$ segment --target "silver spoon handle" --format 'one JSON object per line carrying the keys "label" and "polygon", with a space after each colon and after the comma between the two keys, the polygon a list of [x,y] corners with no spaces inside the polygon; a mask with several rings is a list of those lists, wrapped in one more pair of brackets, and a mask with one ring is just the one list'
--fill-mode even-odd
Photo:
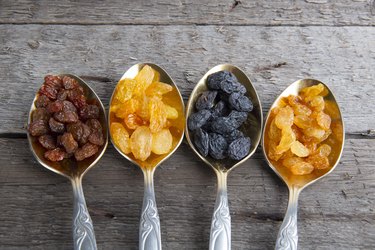
{"label": "silver spoon handle", "polygon": [[227,188],[227,173],[217,172],[218,182],[218,187],[217,194],[214,211],[212,218],[211,228],[210,235],[209,250],[231,250],[231,219],[229,211],[228,203]]}
{"label": "silver spoon handle", "polygon": [[148,170],[144,170],[144,180],[145,180],[143,204],[140,222],[139,235],[139,250],[161,250],[161,243],[160,222],[156,204],[154,189],[153,181],[153,177],[154,169],[152,170],[146,169]]}
{"label": "silver spoon handle", "polygon": [[73,234],[74,250],[96,250],[97,248],[95,235],[91,218],[88,211],[85,200],[82,187],[82,182],[81,178],[77,177],[72,180],[74,201],[73,224]]}
{"label": "silver spoon handle", "polygon": [[287,211],[285,215],[284,219],[278,234],[275,249],[278,250],[297,250],[298,237],[297,222],[297,214],[298,202],[299,190],[294,187],[289,187],[289,201]]}

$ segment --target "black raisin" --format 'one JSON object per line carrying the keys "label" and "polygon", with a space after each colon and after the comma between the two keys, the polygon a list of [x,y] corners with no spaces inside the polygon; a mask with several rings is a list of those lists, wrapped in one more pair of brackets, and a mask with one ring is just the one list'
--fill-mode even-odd
{"label": "black raisin", "polygon": [[65,130],[65,125],[63,123],[56,121],[52,116],[49,120],[49,126],[51,130],[52,131],[56,133],[63,133]]}
{"label": "black raisin", "polygon": [[212,108],[214,106],[214,102],[218,92],[216,91],[206,91],[202,93],[201,94],[198,98],[195,104],[195,106],[197,110],[208,109]]}
{"label": "black raisin", "polygon": [[212,117],[215,118],[219,117],[226,116],[228,112],[228,109],[224,101],[220,101],[213,107],[212,112]]}
{"label": "black raisin", "polygon": [[208,133],[203,130],[200,128],[199,128],[194,131],[193,138],[194,145],[195,145],[198,151],[201,155],[205,157],[208,155],[209,147],[209,138]]}
{"label": "black raisin", "polygon": [[249,112],[253,110],[253,105],[250,99],[247,97],[238,93],[232,93],[229,97],[229,102],[230,106],[238,111],[240,111]]}
{"label": "black raisin", "polygon": [[246,93],[246,89],[242,84],[237,81],[222,81],[220,85],[220,89],[224,92],[228,94],[235,93],[233,92],[238,92],[242,94]]}
{"label": "black raisin", "polygon": [[251,144],[251,141],[249,137],[244,137],[235,140],[229,144],[228,151],[228,156],[232,159],[236,160],[240,160],[244,158],[249,153]]}
{"label": "black raisin", "polygon": [[223,159],[226,157],[226,153],[228,146],[228,144],[226,140],[222,135],[215,133],[210,133],[209,136],[209,154],[212,158],[217,159]]}
{"label": "black raisin", "polygon": [[190,115],[188,119],[188,128],[193,131],[194,130],[201,127],[210,119],[212,114],[211,113],[209,110],[201,110],[197,112]]}
{"label": "black raisin", "polygon": [[226,139],[228,143],[230,143],[237,139],[244,137],[244,135],[241,131],[236,129],[231,132],[227,134],[225,134],[223,135],[225,139]]}
{"label": "black raisin", "polygon": [[219,118],[215,118],[211,123],[211,131],[221,134],[225,134],[229,133],[238,128],[238,124],[237,124],[236,120],[232,119],[228,117],[217,117]]}
{"label": "black raisin", "polygon": [[232,119],[233,119],[238,123],[238,127],[240,127],[247,119],[248,113],[246,112],[242,112],[234,110],[227,116]]}
{"label": "black raisin", "polygon": [[207,79],[207,84],[209,89],[217,90],[221,89],[221,83],[224,82],[228,81],[233,82],[237,82],[237,79],[231,72],[227,71],[219,71],[208,76]]}

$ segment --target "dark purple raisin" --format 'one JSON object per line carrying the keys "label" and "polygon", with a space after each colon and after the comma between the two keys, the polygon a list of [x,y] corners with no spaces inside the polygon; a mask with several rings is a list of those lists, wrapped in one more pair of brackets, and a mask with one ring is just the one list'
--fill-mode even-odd
{"label": "dark purple raisin", "polygon": [[88,139],[90,143],[100,146],[104,144],[104,137],[102,132],[98,130],[93,131],[89,136]]}
{"label": "dark purple raisin", "polygon": [[68,90],[73,89],[79,87],[79,84],[77,80],[68,76],[64,76],[63,79],[62,78],[64,88]]}
{"label": "dark purple raisin", "polygon": [[57,100],[63,101],[67,99],[68,91],[64,89],[60,89],[57,95]]}
{"label": "dark purple raisin", "polygon": [[212,111],[212,117],[215,118],[225,116],[228,114],[228,109],[224,101],[219,101],[213,108],[211,111]]}
{"label": "dark purple raisin", "polygon": [[70,111],[77,112],[77,109],[72,102],[65,100],[63,102],[63,111],[65,112]]}
{"label": "dark purple raisin", "polygon": [[212,158],[217,159],[222,159],[226,158],[226,153],[228,146],[228,144],[226,140],[222,135],[215,133],[210,133],[209,136],[209,154]]}
{"label": "dark purple raisin", "polygon": [[195,106],[197,110],[207,109],[211,109],[214,105],[215,99],[217,95],[218,92],[216,91],[206,91],[202,93],[201,94],[196,101]]}
{"label": "dark purple raisin", "polygon": [[80,118],[84,120],[91,119],[98,119],[99,117],[99,108],[95,105],[87,105],[80,109],[79,115],[80,113]]}
{"label": "dark purple raisin", "polygon": [[65,125],[63,123],[56,121],[52,116],[49,120],[49,126],[52,132],[59,133],[63,133],[65,130]]}
{"label": "dark purple raisin", "polygon": [[49,135],[43,135],[38,138],[39,143],[45,148],[49,150],[56,148],[56,140],[53,136]]}
{"label": "dark purple raisin", "polygon": [[220,83],[220,89],[224,92],[228,94],[230,94],[236,92],[243,94],[244,94],[246,93],[246,89],[242,84],[237,81],[224,81]]}
{"label": "dark purple raisin", "polygon": [[235,120],[228,117],[217,117],[219,118],[215,118],[211,123],[211,131],[221,134],[225,134],[229,133],[238,128],[238,125],[236,121]]}
{"label": "dark purple raisin", "polygon": [[225,139],[226,139],[228,143],[230,143],[237,139],[244,137],[244,135],[241,131],[236,129],[231,132],[227,134],[225,134],[223,135]]}
{"label": "dark purple raisin", "polygon": [[249,154],[251,143],[251,141],[249,137],[244,137],[235,140],[229,144],[228,150],[228,154],[229,158],[236,160],[240,160],[244,158],[245,156]]}
{"label": "dark purple raisin", "polygon": [[211,113],[209,110],[201,110],[197,112],[190,115],[188,119],[188,128],[193,131],[194,130],[201,127],[210,119],[212,114]]}
{"label": "dark purple raisin", "polygon": [[74,139],[72,134],[68,132],[67,132],[63,134],[61,138],[61,143],[64,147],[66,151],[68,154],[73,153],[78,149],[78,144]]}
{"label": "dark purple raisin", "polygon": [[247,119],[248,113],[246,112],[242,112],[234,110],[227,116],[230,118],[235,120],[238,124],[237,126],[240,127]]}
{"label": "dark purple raisin", "polygon": [[74,123],[78,121],[78,117],[77,113],[76,113],[72,111],[66,111],[68,112],[60,111],[62,112],[55,113],[54,116],[55,119],[60,122],[67,123]]}
{"label": "dark purple raisin", "polygon": [[48,97],[50,99],[55,100],[57,97],[57,89],[54,88],[48,85],[43,84],[39,91],[40,96],[41,95],[44,95]]}
{"label": "dark purple raisin", "polygon": [[33,123],[35,121],[41,120],[45,122],[49,122],[48,121],[50,117],[50,115],[45,108],[39,108],[35,109],[32,113],[32,119]]}
{"label": "dark purple raisin", "polygon": [[76,150],[74,154],[75,157],[77,161],[80,161],[90,157],[97,153],[99,149],[98,146],[90,143],[86,143],[83,147]]}
{"label": "dark purple raisin", "polygon": [[49,103],[47,107],[47,111],[52,114],[52,113],[56,113],[61,111],[63,108],[63,102],[59,100],[55,100],[57,101],[51,102]]}
{"label": "dark purple raisin", "polygon": [[48,126],[46,122],[42,120],[38,120],[31,123],[30,124],[28,130],[32,136],[40,136],[48,133],[49,131],[49,130]]}
{"label": "dark purple raisin", "polygon": [[50,99],[45,95],[39,95],[35,102],[35,106],[38,108],[43,108],[47,107],[50,102]]}
{"label": "dark purple raisin", "polygon": [[232,82],[237,82],[237,79],[231,72],[227,71],[219,71],[217,72],[212,74],[207,77],[207,84],[209,89],[215,90],[219,90],[221,87],[221,82],[231,81]]}
{"label": "dark purple raisin", "polygon": [[248,97],[243,95],[239,93],[232,93],[229,97],[229,102],[230,106],[238,111],[249,112],[253,110],[253,105],[251,101]]}
{"label": "dark purple raisin", "polygon": [[193,133],[193,141],[196,148],[201,155],[205,157],[208,155],[209,147],[209,137],[207,133],[208,132],[206,132],[200,128],[197,128]]}
{"label": "dark purple raisin", "polygon": [[102,127],[100,121],[96,119],[90,119],[86,121],[86,125],[90,127],[93,131],[97,130],[102,131]]}
{"label": "dark purple raisin", "polygon": [[59,148],[55,148],[55,149],[47,151],[44,153],[44,157],[49,160],[54,162],[63,160],[65,157],[66,153],[63,149]]}

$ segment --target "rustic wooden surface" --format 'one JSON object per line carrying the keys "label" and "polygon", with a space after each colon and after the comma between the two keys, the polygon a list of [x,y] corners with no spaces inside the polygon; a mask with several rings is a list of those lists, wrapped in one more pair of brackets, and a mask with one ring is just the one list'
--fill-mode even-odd
{"label": "rustic wooden surface", "polygon": [[[375,4],[373,0],[343,1],[310,0],[302,1],[169,1],[165,0],[143,1],[60,1],[0,0],[0,249],[72,249],[71,232],[72,199],[69,181],[42,168],[34,159],[28,148],[24,127],[30,104],[45,74],[52,72],[70,72],[84,77],[98,94],[106,106],[116,82],[127,68],[138,62],[150,61],[160,64],[168,71],[180,88],[186,101],[194,85],[209,68],[220,63],[229,62],[243,68],[252,80],[259,93],[265,114],[275,98],[287,85],[300,78],[317,78],[328,84],[336,95],[344,115],[347,138],[343,156],[338,166],[330,175],[302,192],[299,205],[299,249],[375,249],[375,168],[374,164],[375,104],[373,97],[375,90]],[[214,173],[197,158],[184,142],[176,153],[156,171],[155,184],[157,201],[161,220],[163,249],[207,249],[211,216],[214,204],[216,183]],[[103,158],[85,177],[83,184],[87,202],[94,224],[99,249],[137,249],[139,213],[141,208],[143,181],[141,171],[121,157],[110,145]],[[259,149],[254,156],[230,175],[228,181],[230,209],[232,218],[232,249],[272,249],[286,208],[288,195],[286,187],[267,166]]]}

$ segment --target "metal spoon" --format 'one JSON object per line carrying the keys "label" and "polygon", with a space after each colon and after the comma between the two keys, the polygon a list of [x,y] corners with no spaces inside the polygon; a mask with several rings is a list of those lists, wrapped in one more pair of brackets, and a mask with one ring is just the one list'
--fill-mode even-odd
{"label": "metal spoon", "polygon": [[[28,133],[27,135],[31,151],[36,159],[41,165],[50,170],[71,180],[73,188],[74,205],[73,220],[73,239],[74,249],[96,250],[97,248],[95,236],[92,221],[87,208],[82,187],[82,179],[85,173],[97,163],[104,153],[109,141],[107,137],[108,132],[106,120],[106,115],[104,107],[100,99],[87,83],[77,76],[70,74],[59,74],[60,77],[68,76],[77,80],[84,91],[87,100],[94,100],[99,107],[100,113],[99,120],[103,128],[103,132],[105,143],[100,147],[98,152],[93,156],[77,163],[75,160],[65,159],[60,162],[53,162],[46,160],[43,154],[45,150],[42,147],[38,142],[37,138],[33,137]],[[39,94],[36,94],[30,109],[28,119],[28,125],[31,121],[32,113],[36,108],[34,104],[35,100],[38,98]]]}
{"label": "metal spoon", "polygon": [[[182,141],[184,133],[184,123],[182,123],[182,127],[174,131],[178,134],[177,139],[173,141],[172,149],[168,154],[155,157],[152,160],[148,161],[149,159],[143,162],[135,159],[132,154],[124,154],[113,142],[112,134],[110,133],[112,143],[116,149],[121,155],[134,164],[140,167],[144,175],[144,196],[139,231],[139,250],[161,250],[161,239],[160,222],[155,198],[153,178],[155,170],[158,166],[172,155],[178,147]],[[182,97],[177,86],[164,69],[157,65],[152,63],[141,63],[134,65],[126,71],[120,80],[119,83],[124,79],[133,79],[145,65],[149,65],[160,74],[160,81],[170,85],[174,88],[168,95],[176,98],[174,108],[177,109],[179,116],[184,122],[184,105]],[[110,109],[109,120],[109,127],[114,117]],[[116,88],[115,87],[110,102],[112,103]],[[153,158],[152,154],[149,158]]]}
{"label": "metal spoon", "polygon": [[239,161],[231,160],[216,160],[210,157],[205,157],[200,154],[193,143],[186,123],[185,130],[186,136],[189,144],[195,153],[207,164],[214,170],[217,176],[218,182],[217,194],[214,211],[212,218],[209,248],[211,250],[231,250],[231,221],[228,204],[227,189],[227,176],[229,172],[246,161],[249,157],[253,155],[257,148],[261,139],[261,133],[263,121],[262,110],[260,101],[256,91],[250,80],[242,70],[235,66],[228,64],[221,64],[223,65],[218,65],[209,70],[199,81],[193,90],[188,101],[186,113],[186,117],[189,117],[194,111],[194,106],[197,99],[201,93],[207,90],[206,80],[209,75],[216,72],[225,70],[233,73],[237,78],[247,89],[247,95],[252,100],[254,107],[253,111],[249,113],[243,133],[251,138],[251,146],[249,154],[246,157]]}
{"label": "metal spoon", "polygon": [[324,99],[329,100],[337,109],[339,113],[339,118],[337,119],[341,124],[344,132],[344,125],[340,110],[333,94],[327,85],[317,80],[311,79],[302,79],[293,83],[283,91],[271,106],[266,119],[265,126],[262,139],[263,151],[266,160],[268,164],[272,169],[285,183],[288,187],[289,191],[289,201],[287,210],[282,224],[278,234],[275,249],[288,249],[293,250],[297,249],[298,236],[297,225],[297,214],[298,198],[301,191],[306,187],[332,172],[338,163],[343,151],[345,133],[342,133],[341,145],[336,145],[336,150],[332,150],[333,158],[331,161],[331,168],[319,171],[318,173],[300,176],[291,175],[285,168],[279,168],[276,163],[268,158],[267,151],[267,143],[264,142],[269,124],[270,113],[273,108],[278,106],[278,103],[282,97],[286,97],[290,95],[298,95],[299,91],[303,88],[321,83],[325,86],[328,91],[328,95]]}

